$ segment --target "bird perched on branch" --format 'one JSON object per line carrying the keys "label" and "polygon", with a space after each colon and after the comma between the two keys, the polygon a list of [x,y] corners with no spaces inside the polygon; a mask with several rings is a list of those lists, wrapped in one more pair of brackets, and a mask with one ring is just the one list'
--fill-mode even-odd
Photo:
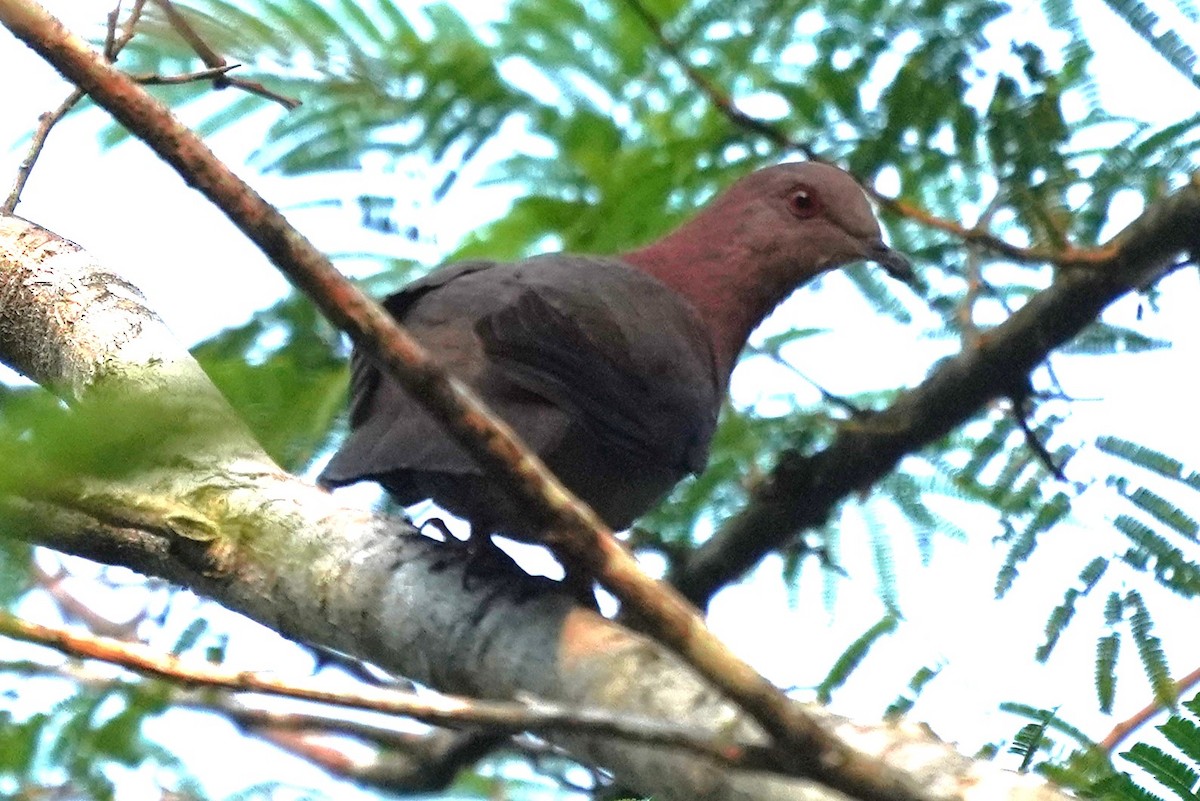
{"label": "bird perched on branch", "polygon": [[[753,329],[795,289],[825,271],[856,261],[874,261],[897,279],[913,278],[907,259],[886,245],[864,192],[850,175],[826,163],[806,162],[772,166],[743,177],[678,229],[644,247],[614,257],[550,254],[511,263],[472,261],[443,266],[388,298],[384,306],[454,375],[467,382],[549,467],[613,529],[621,530],[659,501],[682,477],[702,470],[734,363]],[[319,478],[327,487],[374,480],[405,506],[428,498],[471,523],[472,537],[502,534],[536,542],[539,534],[506,495],[492,487],[474,461],[409,394],[358,352],[352,358],[350,435]]]}

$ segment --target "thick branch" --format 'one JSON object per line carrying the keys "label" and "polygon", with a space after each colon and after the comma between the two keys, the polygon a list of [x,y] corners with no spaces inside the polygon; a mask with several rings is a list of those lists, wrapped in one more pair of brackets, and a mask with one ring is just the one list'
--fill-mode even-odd
{"label": "thick branch", "polygon": [[[47,504],[9,500],[2,506],[6,531],[67,551],[176,580],[291,637],[356,655],[445,692],[489,698],[534,696],[570,706],[602,707],[613,712],[664,719],[692,729],[697,736],[762,744],[766,740],[747,718],[665,649],[602,618],[526,576],[501,576],[464,587],[461,566],[445,564],[445,545],[418,537],[407,523],[346,507],[325,491],[277,470],[251,442],[236,447],[221,441],[211,453],[198,449],[174,476],[146,475],[144,491],[187,503],[224,533],[216,542],[196,543],[174,534],[170,527],[148,531],[123,528]],[[89,260],[79,249],[17,218],[0,218],[0,348],[13,366],[43,382],[82,389],[98,376],[147,388],[166,405],[216,396],[197,366],[141,302],[136,290]],[[810,783],[763,773],[732,771],[673,749],[635,747],[604,737],[574,734],[551,738],[587,762],[612,769],[625,783],[662,798],[831,799]],[[907,775],[931,797],[967,800],[977,792],[1009,801],[1062,800],[1039,777],[1019,777],[964,758],[919,727],[856,727],[810,708],[835,734]]]}
{"label": "thick branch", "polygon": [[788,451],[754,492],[745,509],[725,523],[715,536],[695,551],[672,579],[688,598],[702,607],[719,588],[744,574],[764,556],[787,543],[799,531],[824,524],[842,498],[866,488],[893,469],[903,456],[917,451],[961,425],[994,400],[1020,393],[1030,374],[1056,348],[1069,341],[1097,318],[1104,308],[1128,292],[1145,287],[1172,271],[1186,255],[1200,253],[1200,183],[1195,182],[1148,208],[1144,214],[1102,249],[1108,258],[1095,264],[1060,269],[1051,286],[1034,296],[1003,324],[979,336],[974,346],[941,363],[921,385],[904,393],[883,413],[846,423],[829,447],[811,457]]}
{"label": "thick branch", "polygon": [[466,386],[445,374],[415,340],[378,306],[345,278],[280,213],[214,157],[210,150],[151,96],[64,29],[60,22],[31,0],[0,0],[0,21],[148,145],[192,185],[218,206],[326,316],[427,408],[486,471],[488,477],[520,503],[530,519],[544,522],[545,542],[570,565],[586,570],[625,605],[647,631],[676,651],[745,710],[777,742],[790,770],[802,771],[839,790],[874,801],[914,801],[924,794],[901,776],[846,749],[778,689],[737,656],[707,629],[700,614],[672,588],[648,577],[592,510],[575,498],[517,438],[510,428],[489,412]]}

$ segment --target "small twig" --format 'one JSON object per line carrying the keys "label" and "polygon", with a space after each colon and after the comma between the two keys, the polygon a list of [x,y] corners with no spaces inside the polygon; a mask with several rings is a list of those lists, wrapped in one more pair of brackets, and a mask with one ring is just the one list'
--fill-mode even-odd
{"label": "small twig", "polygon": [[[265,98],[281,105],[288,110],[292,110],[302,105],[301,101],[278,93],[257,82],[225,75],[231,67],[225,58],[214,51],[170,0],[155,0],[156,4],[160,7],[171,26],[197,55],[209,70],[193,73],[208,78],[207,72],[214,74],[213,89],[236,88]],[[180,83],[187,81],[170,81]]]}
{"label": "small twig", "polygon": [[258,82],[231,76],[225,78],[226,85],[264,98],[280,105],[290,111],[299,107],[303,104],[301,100],[274,91]]}
{"label": "small twig", "polygon": [[[57,108],[40,116],[28,150],[17,171],[12,188],[0,211],[4,214],[14,214],[24,188],[28,181],[52,129],[87,93],[77,86]],[[120,38],[116,37],[116,24],[121,4],[120,0],[108,16],[103,54],[106,61],[113,64],[121,51],[131,41],[146,0],[135,0]]]}
{"label": "small twig", "polygon": [[797,150],[810,159],[817,160],[817,155],[810,145],[793,140],[779,129],[765,121],[747,114],[737,107],[730,94],[710,80],[690,63],[678,46],[666,35],[661,23],[640,0],[623,0],[626,6],[642,21],[662,49],[672,60],[694,86],[729,119],[739,127],[755,132],[782,147]]}
{"label": "small twig", "polygon": [[82,601],[64,586],[65,579],[70,578],[70,574],[62,565],[53,574],[34,563],[34,577],[38,584],[53,600],[64,620],[81,622],[94,634],[129,642],[134,639],[138,628],[142,621],[146,619],[147,613],[145,609],[140,610],[124,621],[116,621],[98,613],[90,606]]}
{"label": "small twig", "polygon": [[[1112,729],[1102,740],[1097,743],[1097,748],[1104,753],[1111,755],[1124,740],[1165,708],[1159,700],[1154,700],[1129,718],[1118,723]],[[1175,682],[1175,696],[1179,697],[1200,682],[1200,667]]]}
{"label": "small twig", "polygon": [[[386,744],[361,757],[332,743],[321,743],[319,734],[288,729],[280,719],[291,713],[256,713],[240,722],[248,725],[251,733],[300,758],[305,759],[334,775],[350,779],[358,784],[393,793],[429,793],[444,790],[451,785],[462,770],[476,763],[510,740],[509,735],[498,735],[490,732],[441,730],[423,735],[395,732]],[[336,730],[331,733],[359,735],[353,729],[367,727],[356,725],[349,731]],[[262,723],[254,722],[253,717],[263,717]]]}
{"label": "small twig", "polygon": [[203,70],[175,75],[145,74],[129,74],[130,79],[142,85],[176,85],[212,79],[219,79],[232,70],[239,68],[241,64],[227,64],[222,66],[210,68]]}
{"label": "small twig", "polygon": [[[964,347],[974,347],[978,340],[979,330],[974,320],[974,307],[985,284],[982,278],[982,248],[975,244],[968,244],[966,251],[966,271],[967,287],[957,313],[960,327],[963,333]],[[998,191],[996,195],[983,211],[976,222],[975,230],[988,231],[992,219],[1002,206],[1002,194]]]}
{"label": "small twig", "polygon": [[116,58],[120,51],[131,41],[134,36],[136,31],[136,27],[139,22],[147,0],[134,0],[133,6],[122,28],[122,32],[121,37],[117,39],[112,51],[112,57],[108,59],[109,63],[115,63]]}
{"label": "small twig", "polygon": [[586,733],[612,736],[636,742],[683,749],[727,766],[766,766],[775,761],[767,748],[750,744],[718,742],[696,736],[691,732],[659,721],[622,716],[598,709],[569,709],[548,703],[522,704],[478,700],[460,697],[421,695],[369,687],[358,688],[355,692],[332,690],[317,683],[288,681],[245,671],[232,670],[208,663],[192,664],[137,643],[130,643],[37,624],[0,612],[0,635],[46,646],[73,657],[96,659],[175,683],[241,692],[254,692],[409,717],[434,725],[486,727],[492,731],[513,733],[523,731]]}
{"label": "small twig", "polygon": [[0,211],[5,214],[12,214],[19,203],[21,195],[29,179],[51,131],[56,124],[85,96],[85,92],[77,88],[55,109],[41,114],[38,119],[38,124],[33,134],[28,151],[18,167],[12,188]]}
{"label": "small twig", "polygon": [[106,21],[106,31],[103,48],[103,53],[106,60],[111,63],[115,60],[117,54],[115,51],[116,33],[121,7],[121,0],[117,0],[117,3],[107,16]]}
{"label": "small twig", "polygon": [[1010,396],[1011,410],[1012,415],[1018,427],[1023,433],[1026,443],[1038,461],[1053,477],[1062,482],[1066,483],[1067,479],[1060,466],[1056,464],[1052,455],[1029,424],[1026,406],[1030,393],[1027,388],[1020,393],[1015,393]]}
{"label": "small twig", "polygon": [[208,68],[218,68],[227,65],[226,60],[212,49],[208,45],[170,0],[155,0],[156,4],[160,7],[171,26]]}
{"label": "small twig", "polygon": [[[188,708],[224,716],[249,736],[256,736],[327,771],[390,791],[427,792],[446,788],[462,769],[512,741],[510,735],[470,729],[461,731],[439,728],[419,734],[390,725],[333,716],[329,710],[318,711],[317,707],[283,711],[266,709],[247,703],[246,695],[205,688],[190,690],[180,688],[166,698],[173,708]],[[0,673],[26,677],[59,677],[95,693],[138,687],[134,682],[95,670],[77,659],[53,665],[31,660],[0,661]],[[315,738],[330,736],[351,737],[375,747],[374,757],[365,760],[349,758],[343,751],[313,743]]]}
{"label": "small twig", "polygon": [[787,359],[777,350],[771,350],[751,347],[748,352],[766,357],[788,370],[817,390],[824,402],[841,409],[852,416],[857,416],[863,413],[862,409],[849,400],[830,391],[797,367]]}

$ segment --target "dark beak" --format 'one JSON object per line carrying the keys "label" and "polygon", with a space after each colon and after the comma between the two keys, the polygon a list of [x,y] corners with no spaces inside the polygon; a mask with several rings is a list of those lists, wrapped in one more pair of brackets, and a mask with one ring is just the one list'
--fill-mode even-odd
{"label": "dark beak", "polygon": [[865,258],[878,264],[893,278],[906,284],[914,289],[920,287],[920,282],[907,257],[886,245],[881,241],[872,244],[868,253]]}

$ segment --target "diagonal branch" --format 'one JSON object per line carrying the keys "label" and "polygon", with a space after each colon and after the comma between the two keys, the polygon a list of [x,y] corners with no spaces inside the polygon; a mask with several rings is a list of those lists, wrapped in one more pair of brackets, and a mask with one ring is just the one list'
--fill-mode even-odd
{"label": "diagonal branch", "polygon": [[1200,253],[1200,180],[1154,204],[1102,249],[1108,258],[1092,266],[1061,269],[1051,286],[1037,294],[1004,322],[981,336],[976,346],[942,362],[922,384],[900,395],[885,412],[844,425],[828,448],[811,456],[786,451],[768,477],[757,486],[746,506],[695,552],[672,578],[682,593],[698,605],[704,605],[720,587],[742,575],[767,554],[788,542],[797,532],[824,524],[840,501],[852,493],[863,490],[892,470],[903,456],[927,446],[971,418],[993,400],[1019,393],[1031,373],[1052,351],[1070,340],[1095,320],[1104,308],[1129,292],[1142,289],[1178,268],[1181,255]]}
{"label": "diagonal branch", "polygon": [[594,709],[568,709],[545,703],[518,704],[445,696],[438,697],[364,686],[353,691],[330,688],[321,683],[279,679],[268,675],[230,669],[208,663],[192,664],[139,643],[133,643],[37,624],[0,612],[0,635],[53,648],[68,656],[100,660],[151,676],[189,686],[200,686],[238,692],[252,692],[408,717],[433,725],[484,727],[497,733],[537,732],[582,733],[615,736],[624,740],[680,749],[731,767],[762,767],[770,763],[767,748],[731,741],[721,743],[700,737],[676,725]]}
{"label": "diagonal branch", "polygon": [[[348,653],[442,691],[485,698],[509,699],[529,694],[557,703],[667,720],[719,740],[766,744],[761,729],[665,648],[575,604],[574,599],[525,574],[475,578],[468,589],[461,564],[445,563],[445,545],[417,536],[409,522],[344,505],[338,498],[277,468],[250,437],[193,359],[149,309],[137,289],[74,245],[20,219],[0,217],[0,357],[40,382],[84,393],[95,384],[149,396],[181,414],[226,418],[219,440],[187,443],[186,452],[129,478],[124,493],[152,495],[160,508],[189,506],[195,518],[207,518],[222,536],[198,542],[172,526],[152,531],[124,528],[52,504],[0,497],[5,534],[183,584],[296,640]],[[603,766],[640,793],[666,799],[727,798],[742,801],[835,801],[846,796],[768,771],[729,770],[676,750],[626,744],[611,738],[575,734],[547,737],[591,765]],[[925,787],[930,798],[963,801],[985,795],[998,801],[1065,801],[1039,776],[1018,776],[964,757],[920,725],[856,725],[810,706],[806,710],[837,738]]]}
{"label": "diagonal branch", "polygon": [[[12,214],[19,203],[21,194],[45,146],[46,141],[52,129],[86,94],[76,87],[55,110],[43,113],[40,117],[25,157],[19,165],[12,189],[0,209],[0,213]],[[120,8],[120,1],[109,15],[104,46],[104,56],[107,61],[114,62],[119,54],[132,40],[146,0],[135,0],[119,37],[116,32]]]}
{"label": "diagonal branch", "polygon": [[213,88],[218,90],[230,87],[236,87],[251,94],[255,94],[278,103],[288,110],[293,110],[303,104],[297,99],[285,96],[271,90],[260,83],[228,75],[229,70],[238,65],[230,65],[226,59],[215,52],[188,21],[183,13],[169,0],[154,0],[161,10],[172,28],[188,45],[206,66],[207,70],[191,74],[198,77],[192,79],[212,78]]}
{"label": "diagonal branch", "polygon": [[[0,0],[0,21],[148,145],[194,187],[220,208],[324,314],[428,409],[483,467],[490,478],[519,501],[532,519],[543,521],[547,544],[569,564],[591,573],[656,637],[679,654],[752,717],[778,743],[781,766],[868,801],[903,801],[928,797],[925,790],[879,762],[848,749],[799,706],[726,647],[704,624],[700,614],[671,587],[650,578],[591,510],[578,501],[462,383],[446,375],[407,332],[344,277],[281,214],[222,164],[193,132],[183,126],[147,92],[105,62],[32,0]],[[226,554],[204,552],[219,567]]]}
{"label": "diagonal branch", "polygon": [[[1117,723],[1105,737],[1096,744],[1097,749],[1104,754],[1111,756],[1121,744],[1135,732],[1156,716],[1167,710],[1166,706],[1156,699],[1128,718]],[[1174,695],[1180,697],[1200,683],[1200,668],[1197,668],[1174,682]]]}

